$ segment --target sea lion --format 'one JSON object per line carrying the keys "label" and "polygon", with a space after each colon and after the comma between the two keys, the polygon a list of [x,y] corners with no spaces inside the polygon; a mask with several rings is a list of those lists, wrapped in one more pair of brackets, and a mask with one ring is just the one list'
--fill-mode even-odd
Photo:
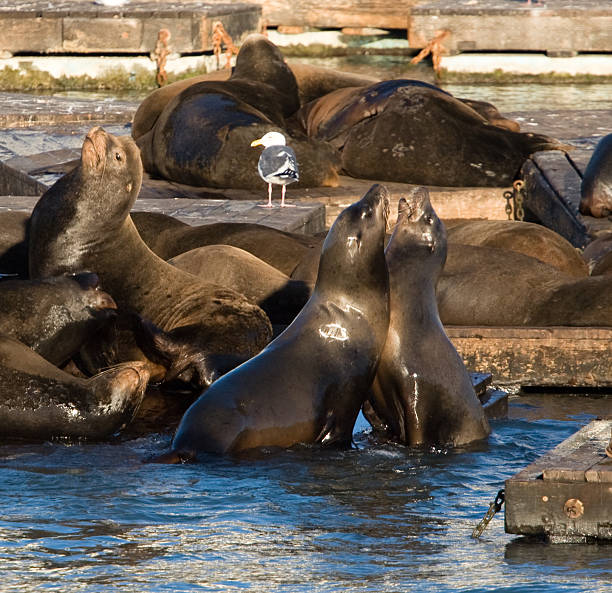
{"label": "sea lion", "polygon": [[570,326],[603,327],[612,326],[612,274],[603,275],[565,281],[556,286],[551,286],[545,293],[545,298],[538,299],[537,305],[533,307],[531,317],[528,321],[528,325],[555,326]]}
{"label": "sea lion", "polygon": [[591,271],[591,275],[594,276],[605,275],[612,274],[612,251],[608,251],[595,263]]}
{"label": "sea lion", "polygon": [[191,250],[169,259],[168,263],[217,285],[233,289],[242,294],[251,302],[261,307],[269,317],[272,324],[288,324],[295,318],[310,296],[311,290],[304,282],[293,280],[276,268],[244,250],[230,245],[210,245]]}
{"label": "sea lion", "polygon": [[193,226],[161,213],[143,212],[132,212],[131,216],[140,235],[152,251],[165,260],[199,247],[222,244],[233,246],[247,251],[285,274],[290,275],[301,260],[312,250],[317,250],[317,263],[320,251],[320,239],[303,234],[286,232],[265,225],[250,223],[224,222]]}
{"label": "sea lion", "polygon": [[71,276],[62,276],[37,280],[6,280],[0,283],[0,333],[18,340],[55,365],[61,366],[77,353],[81,346],[99,331],[104,323],[115,313],[116,305],[111,297],[100,289],[98,277],[91,273],[82,273]]}
{"label": "sea lion", "polygon": [[262,35],[254,35],[247,38],[238,55],[235,68],[227,81],[205,81],[190,85],[169,101],[157,119],[153,128],[141,136],[134,136],[141,150],[144,168],[151,174],[182,183],[199,186],[255,189],[265,187],[257,171],[258,153],[250,148],[251,142],[269,132],[279,132],[287,138],[287,143],[295,150],[300,167],[300,181],[296,184],[305,187],[338,184],[339,155],[324,142],[293,134],[284,128],[287,118],[299,108],[297,84],[280,51]]}
{"label": "sea lion", "polygon": [[149,376],[141,362],[124,363],[88,379],[79,378],[64,372],[15,339],[0,334],[0,422],[3,439],[16,438],[40,441],[61,437],[99,440],[111,436],[128,423],[136,412],[142,400]]}
{"label": "sea lion", "polygon": [[383,252],[388,205],[388,190],[375,184],[362,199],[344,210],[334,223],[325,241],[315,290],[308,302],[290,326],[258,355],[216,381],[185,413],[174,437],[170,452],[157,460],[171,462],[198,459],[205,453],[234,454],[261,447],[289,447],[298,443],[330,445],[347,445],[351,442],[353,425],[372,381],[388,329],[388,275]]}
{"label": "sea lion", "polygon": [[582,214],[600,218],[612,215],[612,134],[608,134],[598,142],[584,172],[581,184],[581,197],[579,209]]}
{"label": "sea lion", "polygon": [[390,281],[390,321],[388,334],[374,382],[369,402],[377,417],[375,424],[383,423],[385,436],[406,445],[456,446],[483,439],[489,434],[490,428],[482,406],[476,395],[469,375],[460,356],[446,335],[439,318],[436,301],[435,286],[446,259],[446,236],[444,226],[432,208],[427,190],[423,188],[415,188],[407,198],[400,198],[398,209],[398,221],[385,251]]}
{"label": "sea lion", "polygon": [[28,262],[27,258],[28,250],[28,243],[27,238],[30,214],[28,212],[12,211],[4,211],[0,213],[0,273],[10,275],[15,275],[20,278],[28,278]]}
{"label": "sea lion", "polygon": [[550,291],[564,283],[576,279],[553,267],[529,256],[504,249],[490,247],[455,244],[449,244],[447,259],[436,289],[439,314],[443,325],[494,325],[507,326],[540,325],[533,315],[539,303],[548,298]]}
{"label": "sea lion", "polygon": [[612,231],[601,231],[587,244],[582,252],[582,256],[592,275],[597,267],[598,268],[600,263],[612,250]]}
{"label": "sea lion", "polygon": [[526,255],[503,249],[454,244],[449,251],[446,265],[437,286],[437,299],[441,320],[445,325],[554,326],[612,326],[612,275],[577,278],[564,273],[554,267]]}
{"label": "sea lion", "polygon": [[569,276],[584,277],[588,275],[588,268],[578,250],[562,236],[550,229],[538,224],[528,222],[501,220],[478,220],[464,222],[453,226],[447,230],[449,249],[453,250],[452,243],[459,243],[470,245],[479,245],[507,249],[528,255],[557,268]]}
{"label": "sea lion", "polygon": [[[297,86],[299,102],[303,105],[336,89],[345,87],[366,86],[374,83],[379,80],[373,77],[345,72],[329,68],[296,62],[288,61],[287,64],[294,76]],[[177,81],[155,90],[146,97],[140,104],[135,113],[132,126],[132,137],[137,139],[149,132],[154,126],[161,113],[169,102],[181,92],[187,88],[201,82],[216,82],[228,80],[232,74],[231,70],[223,69]],[[254,41],[260,40],[259,36],[255,34],[246,38],[250,44],[245,43],[246,49]],[[253,54],[248,69],[253,64],[257,65],[257,57]],[[248,63],[242,59],[236,66]],[[248,70],[245,74],[249,76]]]}
{"label": "sea lion", "polygon": [[459,100],[478,113],[491,124],[516,132],[520,132],[520,125],[517,121],[504,117],[494,105],[488,102],[479,100],[464,98],[459,98]]}
{"label": "sea lion", "polygon": [[75,169],[58,180],[38,201],[31,216],[29,251],[30,277],[35,278],[79,271],[85,269],[95,271],[100,277],[103,286],[112,295],[120,309],[136,312],[176,338],[211,354],[250,357],[259,351],[271,338],[271,325],[264,312],[236,292],[207,283],[163,261],[145,245],[135,228],[129,214],[140,189],[142,170],[137,147],[129,137],[117,138],[96,126],[88,134],[83,144],[81,162]]}
{"label": "sea lion", "polygon": [[527,133],[518,133],[489,123],[486,119],[463,102],[439,88],[420,81],[398,79],[381,82],[368,87],[335,91],[303,107],[301,117],[309,136],[326,141],[341,151],[343,172],[353,177],[394,181],[426,185],[453,186],[506,186],[511,184],[525,159],[534,151],[564,149],[568,147],[549,137]]}

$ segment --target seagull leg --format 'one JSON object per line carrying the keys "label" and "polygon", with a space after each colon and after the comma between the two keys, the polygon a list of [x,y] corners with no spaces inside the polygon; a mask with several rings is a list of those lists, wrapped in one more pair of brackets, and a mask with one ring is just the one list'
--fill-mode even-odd
{"label": "seagull leg", "polygon": [[296,205],[294,204],[287,204],[285,201],[286,186],[284,185],[282,185],[281,196],[281,207],[292,207]]}
{"label": "seagull leg", "polygon": [[268,183],[268,200],[267,204],[260,204],[261,207],[268,208],[272,208],[272,184]]}

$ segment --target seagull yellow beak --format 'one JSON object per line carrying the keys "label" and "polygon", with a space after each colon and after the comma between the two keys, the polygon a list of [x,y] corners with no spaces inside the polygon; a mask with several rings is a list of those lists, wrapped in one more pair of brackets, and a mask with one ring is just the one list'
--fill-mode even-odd
{"label": "seagull yellow beak", "polygon": [[250,146],[253,147],[260,145],[262,145],[262,138],[255,140],[251,142]]}

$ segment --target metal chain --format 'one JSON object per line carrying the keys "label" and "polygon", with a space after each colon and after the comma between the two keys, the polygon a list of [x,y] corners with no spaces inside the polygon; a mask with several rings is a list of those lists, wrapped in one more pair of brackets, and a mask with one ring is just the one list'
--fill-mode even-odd
{"label": "metal chain", "polygon": [[513,184],[513,190],[506,190],[503,194],[503,198],[506,200],[505,211],[509,221],[513,219],[513,211],[515,220],[523,221],[525,216],[523,204],[524,196],[523,192],[524,184],[523,180],[516,180]]}
{"label": "metal chain", "polygon": [[490,505],[488,510],[483,518],[472,532],[472,538],[476,539],[480,537],[496,513],[500,511],[505,501],[505,489],[500,489],[494,501]]}
{"label": "metal chain", "polygon": [[507,216],[508,220],[512,220],[513,208],[511,202],[514,198],[514,192],[510,190],[506,190],[503,194],[503,196],[506,201],[505,211]]}
{"label": "metal chain", "polygon": [[523,204],[524,196],[523,192],[524,184],[523,180],[516,180],[513,184],[514,191],[515,219],[519,221],[523,221],[525,216]]}

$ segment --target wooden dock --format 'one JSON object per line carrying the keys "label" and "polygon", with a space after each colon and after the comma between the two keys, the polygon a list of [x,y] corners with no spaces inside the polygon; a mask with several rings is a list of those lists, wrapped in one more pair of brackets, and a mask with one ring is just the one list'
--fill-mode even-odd
{"label": "wooden dock", "polygon": [[567,153],[558,151],[540,152],[534,154],[522,165],[521,176],[524,182],[523,197],[526,219],[538,222],[562,235],[576,247],[583,248],[601,232],[612,230],[612,221],[608,218],[599,218],[583,215],[579,212],[581,184],[585,169],[593,152],[593,148],[577,148]]}
{"label": "wooden dock", "polygon": [[[58,130],[53,126],[18,128],[0,130],[0,158],[5,157],[0,163],[0,195],[39,196],[68,170],[73,166],[74,160],[79,158],[82,140],[89,126],[81,121],[72,125],[67,124]],[[510,188],[451,188],[431,186],[430,191],[433,206],[440,217],[447,219],[462,219],[471,218],[506,219],[504,192]],[[196,187],[153,178],[145,174],[139,200],[174,199],[245,201],[258,202],[265,198],[265,185],[259,190],[227,189]],[[307,205],[314,203],[322,204],[325,209],[325,227],[330,227],[340,211],[364,195],[375,181],[342,176],[338,187],[301,188],[289,188],[287,196],[292,203]],[[391,221],[397,216],[397,202],[400,196],[415,186],[409,184],[385,182],[393,197],[391,208]],[[111,133],[129,133],[129,129],[112,124],[104,127]],[[319,232],[322,228],[309,232]]]}
{"label": "wooden dock", "polygon": [[[322,3],[309,0],[268,0],[262,3],[264,20],[270,27],[311,27],[328,29],[353,28],[377,28],[406,30],[410,48],[422,48],[442,30],[451,32],[443,43],[447,52],[482,51],[531,51],[546,52],[550,55],[573,55],[578,52],[612,52],[612,6],[597,0],[548,0],[539,4],[529,4],[524,0],[471,0],[467,2],[456,2],[452,0],[409,0],[399,3],[391,3],[380,0],[336,0],[332,3]],[[256,3],[260,0],[245,0]]]}
{"label": "wooden dock", "polygon": [[454,2],[450,0],[432,1],[417,2],[410,10],[409,40],[411,47],[422,47],[436,35],[437,31],[448,30],[450,34],[443,44],[449,52],[477,51],[533,51],[546,52],[550,55],[572,55],[579,52],[612,52],[612,5],[595,0],[550,0],[537,4],[514,0],[475,0],[471,2]]}
{"label": "wooden dock", "polygon": [[602,419],[593,421],[549,452],[505,482],[505,530],[509,533],[544,538],[553,543],[581,543],[612,540],[612,458],[605,453],[607,447],[612,455],[612,419]]}
{"label": "wooden dock", "polygon": [[227,2],[131,1],[120,7],[110,7],[85,1],[65,0],[50,3],[43,0],[32,0],[16,3],[9,0],[0,0],[0,26],[3,32],[0,38],[0,51],[5,57],[14,54],[90,54],[101,53],[146,54],[155,51],[160,29],[167,29],[170,33],[170,50],[184,55],[213,50],[213,26],[216,21],[221,21],[226,30],[237,44],[248,34],[261,31],[261,7],[255,4]]}
{"label": "wooden dock", "polygon": [[445,331],[469,369],[485,369],[493,375],[496,384],[506,388],[530,386],[595,388],[612,386],[611,346],[612,342],[612,327],[490,327],[446,326]]}

